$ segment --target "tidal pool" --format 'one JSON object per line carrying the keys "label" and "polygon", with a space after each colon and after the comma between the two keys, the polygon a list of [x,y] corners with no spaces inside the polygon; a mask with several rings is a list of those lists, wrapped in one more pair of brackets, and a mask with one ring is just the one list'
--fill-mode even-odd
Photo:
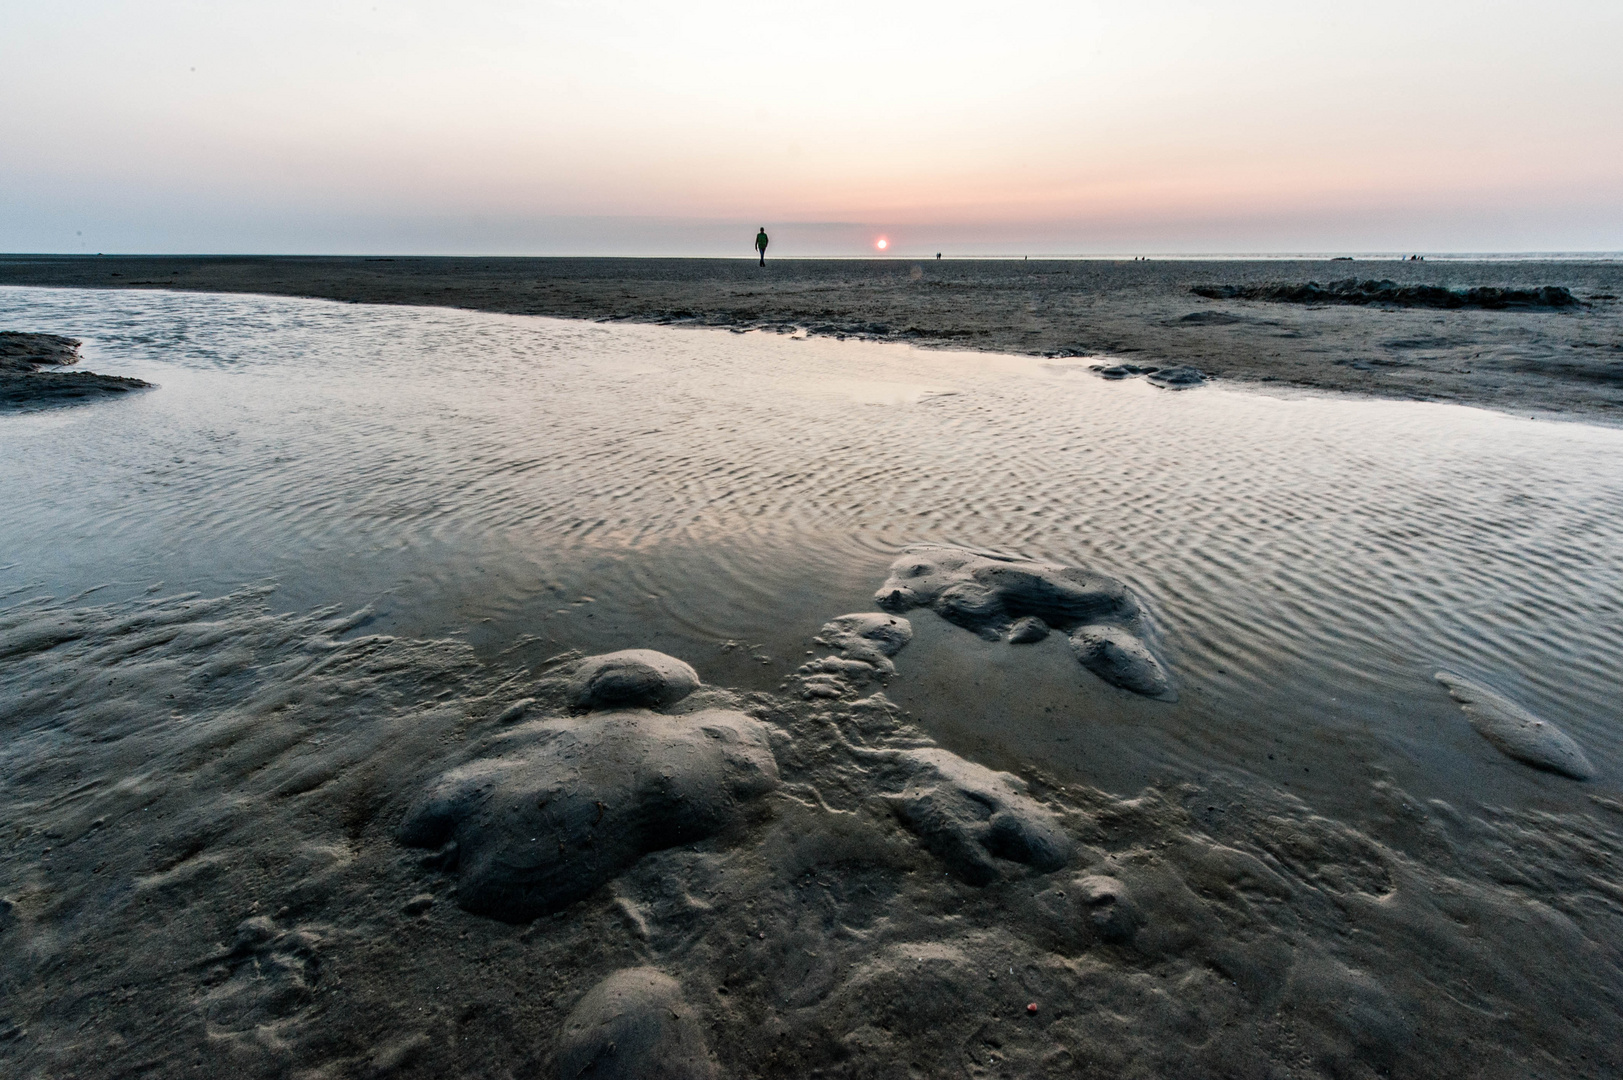
{"label": "tidal pool", "polygon": [[1260,394],[1216,386],[1176,393],[1094,378],[1086,362],[920,350],[902,346],[240,296],[12,288],[0,291],[0,325],[81,336],[88,366],[161,384],[135,400],[5,417],[0,427],[6,593],[224,591],[245,582],[276,582],[278,606],[374,605],[373,630],[465,637],[484,653],[653,646],[683,657],[720,684],[771,688],[789,673],[826,617],[867,607],[894,554],[913,543],[945,543],[1095,568],[1127,581],[1148,604],[1182,697],[1177,705],[1141,701],[1091,681],[1054,641],[1023,649],[997,648],[927,617],[891,696],[949,742],[1003,766],[1034,760],[1123,791],[1169,770],[1240,768],[1355,807],[1370,769],[1388,770],[1428,795],[1567,802],[1573,786],[1503,759],[1477,737],[1432,675],[1443,668],[1476,678],[1570,733],[1613,788],[1623,757],[1617,701],[1623,670],[1623,430],[1432,404]]}

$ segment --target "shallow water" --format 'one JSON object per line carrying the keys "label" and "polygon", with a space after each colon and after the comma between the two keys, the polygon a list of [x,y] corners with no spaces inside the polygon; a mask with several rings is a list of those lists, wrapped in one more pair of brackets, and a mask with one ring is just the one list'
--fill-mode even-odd
{"label": "shallow water", "polygon": [[[1120,792],[1177,775],[1256,774],[1357,819],[1372,780],[1390,773],[1419,798],[1560,807],[1616,789],[1623,753],[1617,689],[1623,681],[1623,430],[1430,404],[1260,395],[1215,386],[1178,394],[1097,379],[1076,361],[920,351],[903,346],[241,296],[0,288],[0,326],[82,336],[87,369],[146,378],[159,390],[90,407],[0,417],[0,594],[221,592],[247,581],[275,581],[280,607],[374,604],[373,631],[466,637],[486,656],[648,646],[686,658],[716,684],[773,688],[797,665],[821,622],[866,608],[890,561],[907,543],[942,542],[1090,566],[1127,579],[1147,602],[1183,698],[1175,705],[1137,699],[1092,679],[1055,638],[1030,648],[983,642],[922,612],[888,695],[952,747],[993,765],[1032,763]],[[1568,730],[1601,772],[1588,786],[1526,769],[1481,740],[1432,674],[1442,667],[1470,676]]]}

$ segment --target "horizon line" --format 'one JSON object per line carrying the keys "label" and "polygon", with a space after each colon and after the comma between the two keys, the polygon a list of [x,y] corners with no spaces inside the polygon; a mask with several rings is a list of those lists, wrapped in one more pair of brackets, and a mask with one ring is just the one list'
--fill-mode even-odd
{"label": "horizon line", "polygon": [[[1163,252],[1147,251],[1068,253],[976,253],[902,254],[898,253],[774,255],[769,259],[780,262],[821,261],[907,262],[924,261],[1308,261],[1408,261],[1413,254],[1425,261],[1474,261],[1491,260],[1568,261],[1623,260],[1623,249],[1502,251],[1261,251]],[[374,252],[266,252],[244,251],[191,252],[131,251],[103,252],[38,251],[34,252],[0,252],[0,259],[69,258],[313,258],[382,260],[403,259],[479,259],[502,260],[555,259],[730,261],[755,261],[757,255],[703,254],[692,255],[559,253],[529,254]]]}

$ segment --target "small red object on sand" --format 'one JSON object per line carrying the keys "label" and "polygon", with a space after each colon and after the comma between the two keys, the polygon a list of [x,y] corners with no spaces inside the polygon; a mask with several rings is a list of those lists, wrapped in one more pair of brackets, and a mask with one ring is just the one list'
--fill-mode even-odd
{"label": "small red object on sand", "polygon": [[1038,1006],[1034,1003],[1030,1003],[1026,1007],[1028,1014],[1035,1014],[1038,1010]]}

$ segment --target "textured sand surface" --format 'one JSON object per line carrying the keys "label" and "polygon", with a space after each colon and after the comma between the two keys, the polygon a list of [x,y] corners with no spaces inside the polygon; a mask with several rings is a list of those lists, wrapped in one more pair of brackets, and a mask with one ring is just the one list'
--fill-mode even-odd
{"label": "textured sand surface", "polygon": [[[400,843],[421,787],[447,766],[476,772],[550,730],[554,778],[623,768],[625,743],[604,759],[568,713],[578,656],[536,666],[482,666],[464,644],[357,633],[365,614],[275,615],[258,592],[98,605],[28,601],[0,611],[1,810],[8,825],[0,901],[0,1057],[8,1076],[1616,1076],[1623,1064],[1616,1021],[1623,1010],[1623,806],[1597,802],[1588,813],[1465,811],[1375,782],[1367,797],[1384,811],[1378,828],[1356,828],[1313,812],[1290,792],[1188,782],[1120,798],[1035,768],[1016,778],[939,749],[882,696],[833,701],[701,687],[668,713],[608,713],[659,743],[661,726],[758,728],[777,785],[755,785],[727,827],[671,835],[600,874],[603,846],[624,823],[532,810],[521,835],[501,798],[464,820],[462,845],[507,871],[544,846],[553,869],[577,867],[594,879],[580,900],[529,920],[461,909],[453,860]],[[641,787],[643,812],[669,805],[674,790]],[[510,708],[530,702],[515,740]]]}
{"label": "textured sand surface", "polygon": [[[750,260],[223,257],[85,257],[0,255],[0,284],[186,289],[304,296],[373,303],[442,305],[497,312],[807,332],[1031,354],[1107,356],[1160,367],[1187,366],[1224,378],[1406,398],[1466,402],[1512,411],[1560,411],[1616,420],[1623,412],[1623,263],[1214,262],[778,260],[761,269]],[[1566,287],[1584,305],[1575,309],[1450,310],[1216,300],[1193,294],[1193,287],[1323,283],[1353,275],[1449,289]]]}

